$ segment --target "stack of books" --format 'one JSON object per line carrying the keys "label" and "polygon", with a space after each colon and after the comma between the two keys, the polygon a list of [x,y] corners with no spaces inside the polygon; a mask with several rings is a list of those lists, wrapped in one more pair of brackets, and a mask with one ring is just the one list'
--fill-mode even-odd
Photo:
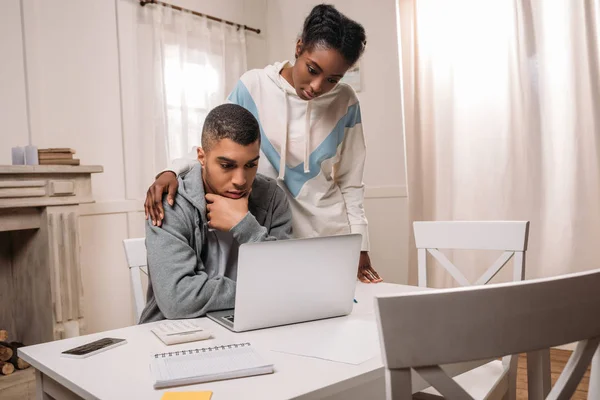
{"label": "stack of books", "polygon": [[65,148],[50,148],[46,149],[39,149],[38,151],[39,165],[80,165],[80,160],[73,157],[75,153],[75,149]]}

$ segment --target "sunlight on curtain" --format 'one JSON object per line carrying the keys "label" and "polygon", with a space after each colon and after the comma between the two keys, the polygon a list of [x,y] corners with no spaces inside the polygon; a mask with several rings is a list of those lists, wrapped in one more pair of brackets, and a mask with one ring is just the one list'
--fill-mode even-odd
{"label": "sunlight on curtain", "polygon": [[139,174],[132,175],[132,181],[136,181],[136,195],[141,197],[158,172],[167,167],[170,161],[188,154],[192,147],[200,144],[202,127],[206,116],[211,109],[225,102],[227,96],[246,69],[246,42],[244,30],[165,7],[148,5],[137,9],[137,30],[136,55],[137,88],[136,111],[138,130],[134,132],[126,132],[127,140],[134,140],[142,154]]}
{"label": "sunlight on curtain", "polygon": [[[600,80],[598,36],[598,0],[583,2],[481,1],[472,0],[399,0],[400,23],[410,220],[531,220],[526,276],[530,278],[595,268],[600,253],[594,238],[600,236],[600,179],[597,142],[600,137]],[[498,254],[453,253],[452,257],[457,266],[465,268],[467,277],[477,277]],[[454,286],[450,277],[436,269],[430,271],[435,286]],[[411,244],[411,283],[416,280],[416,255]],[[498,279],[510,279],[509,274]]]}

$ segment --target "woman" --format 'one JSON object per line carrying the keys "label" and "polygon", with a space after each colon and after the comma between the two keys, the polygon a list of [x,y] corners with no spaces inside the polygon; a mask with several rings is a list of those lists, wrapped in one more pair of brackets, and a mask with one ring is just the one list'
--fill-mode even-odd
{"label": "woman", "polygon": [[[357,278],[363,282],[382,282],[381,278],[372,267],[368,253],[369,247],[367,223],[363,208],[364,186],[362,182],[366,149],[363,133],[358,98],[350,86],[338,82],[358,60],[364,51],[366,40],[364,28],[329,5],[317,5],[305,20],[301,37],[297,42],[295,52],[296,61],[293,65],[288,62],[276,63],[261,70],[252,70],[245,73],[227,100],[242,106],[251,111],[260,123],[262,140],[259,173],[276,178],[288,195],[292,210],[294,237],[326,236],[347,233],[360,233],[363,238]],[[196,161],[196,150],[190,152],[190,159],[175,160],[173,168],[160,174],[148,191],[145,204],[146,218],[150,217],[153,224],[160,225],[163,217],[162,198],[164,192],[168,192],[168,203],[173,204],[178,185],[176,174],[184,174]]]}

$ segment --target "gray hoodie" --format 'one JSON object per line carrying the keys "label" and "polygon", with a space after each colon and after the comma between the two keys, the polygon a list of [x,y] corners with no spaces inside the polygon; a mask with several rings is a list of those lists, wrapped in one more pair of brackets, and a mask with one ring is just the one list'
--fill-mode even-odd
{"label": "gray hoodie", "polygon": [[165,217],[161,227],[155,227],[149,221],[146,226],[146,240],[149,280],[146,306],[140,318],[140,324],[165,319],[180,319],[201,317],[210,311],[234,308],[235,282],[237,274],[237,252],[240,244],[246,243],[290,238],[292,234],[291,212],[289,208],[286,195],[273,179],[257,174],[249,200],[249,213],[229,232],[222,232],[210,229],[207,224],[205,195],[201,172],[201,164],[196,164],[185,176],[180,176],[178,195],[172,208],[163,197]]}

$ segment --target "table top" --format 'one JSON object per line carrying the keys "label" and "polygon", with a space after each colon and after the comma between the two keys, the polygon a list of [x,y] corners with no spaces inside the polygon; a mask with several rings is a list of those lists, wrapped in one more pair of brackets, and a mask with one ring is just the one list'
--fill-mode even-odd
{"label": "table top", "polygon": [[[31,346],[19,349],[20,356],[36,368],[83,398],[115,399],[126,398],[160,399],[165,391],[173,390],[198,391],[213,391],[213,400],[238,398],[242,395],[248,398],[281,399],[304,397],[323,397],[383,377],[383,366],[379,350],[369,360],[358,365],[348,364],[272,351],[271,347],[300,326],[306,331],[308,325],[318,332],[322,325],[354,319],[372,322],[375,330],[374,297],[381,294],[404,293],[423,289],[416,287],[383,283],[377,284],[357,283],[356,296],[357,301],[350,316],[240,333],[234,333],[206,318],[199,319],[200,324],[213,333],[214,339],[171,346],[165,346],[150,330],[159,323],[151,323]],[[241,342],[249,342],[260,350],[275,367],[275,374],[213,382],[170,389],[153,390],[153,379],[150,370],[150,354]],[[128,344],[82,359],[72,359],[59,356],[62,351],[96,340],[103,337],[126,338]],[[338,340],[344,340],[342,332]]]}

